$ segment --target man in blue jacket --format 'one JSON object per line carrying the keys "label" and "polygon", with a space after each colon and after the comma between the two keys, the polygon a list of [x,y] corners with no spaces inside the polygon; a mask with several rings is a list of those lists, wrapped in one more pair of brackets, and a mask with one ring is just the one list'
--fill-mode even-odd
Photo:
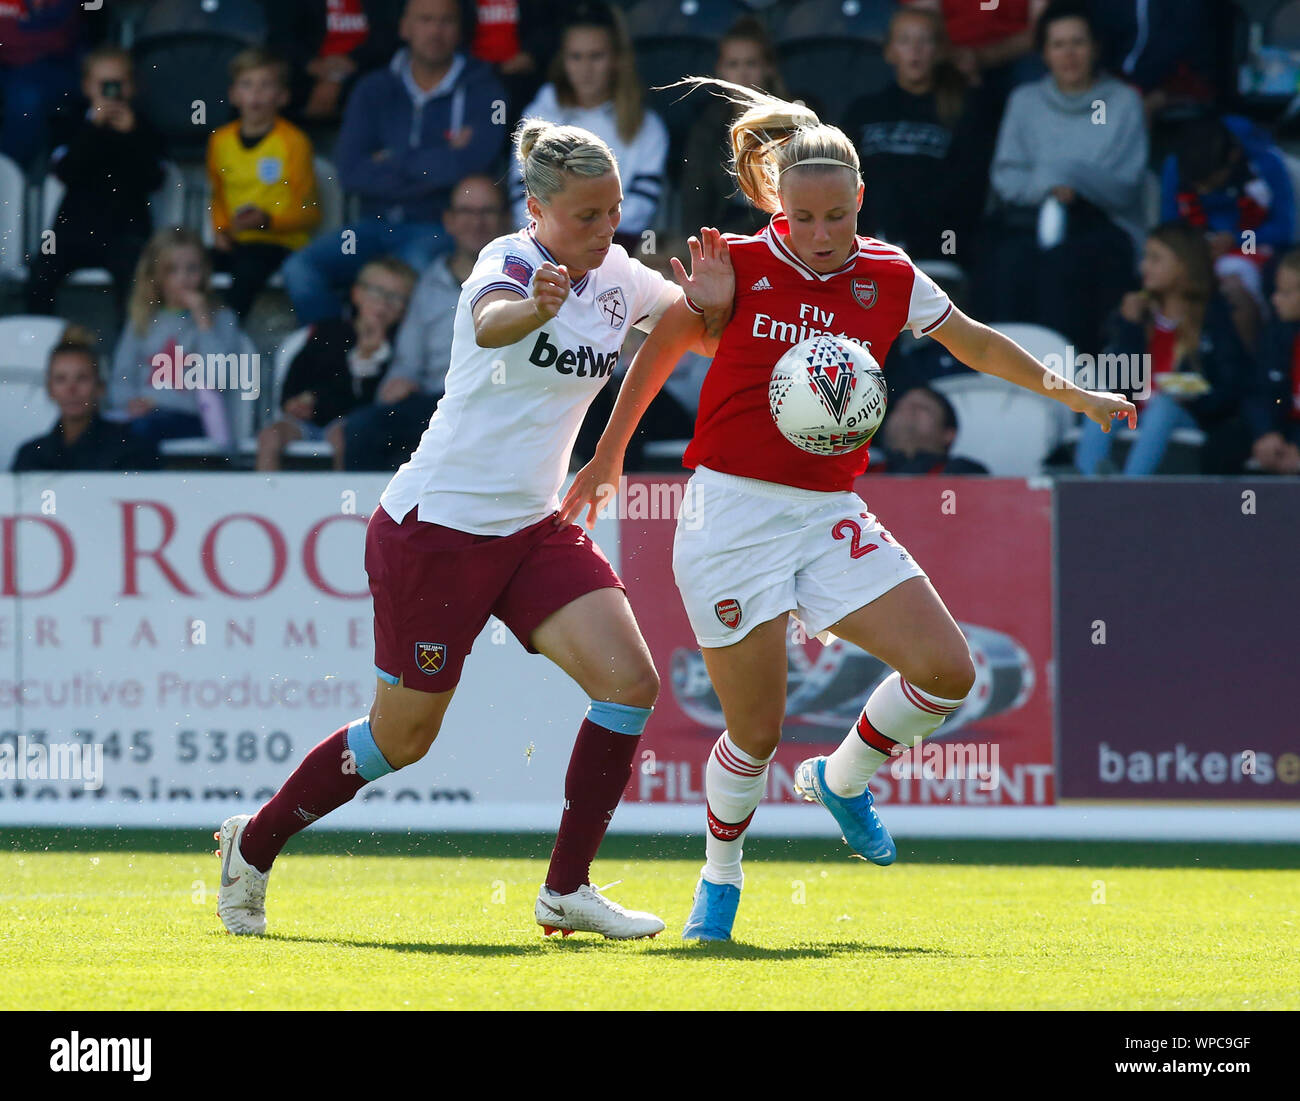
{"label": "man in blue jacket", "polygon": [[444,239],[440,219],[454,183],[468,175],[489,171],[505,144],[505,92],[488,66],[459,52],[462,18],[457,0],[407,0],[398,33],[407,46],[396,53],[388,67],[359,80],[347,102],[335,154],[341,184],[360,199],[360,220],[342,230],[326,232],[290,258],[283,269],[286,286],[301,325],[342,315],[343,293],[367,260],[383,253],[398,256],[419,271],[451,244]]}

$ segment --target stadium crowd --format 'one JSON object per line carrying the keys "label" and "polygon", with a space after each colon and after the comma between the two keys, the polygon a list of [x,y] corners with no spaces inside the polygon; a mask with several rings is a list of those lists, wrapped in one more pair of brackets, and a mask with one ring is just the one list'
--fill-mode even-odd
{"label": "stadium crowd", "polygon": [[[525,115],[580,125],[600,135],[617,154],[625,194],[619,243],[663,269],[702,224],[747,234],[763,224],[726,174],[727,102],[704,93],[660,88],[692,72],[802,98],[858,145],[867,189],[858,231],[899,245],[977,317],[1037,331],[1040,345],[1099,368],[1095,386],[1142,396],[1137,434],[1062,424],[1033,467],[1087,473],[1300,473],[1300,269],[1292,169],[1270,123],[1290,97],[1246,82],[1256,47],[1279,65],[1295,0],[1235,7],[1208,0],[1004,0],[986,12],[977,0],[646,0],[625,4],[520,0],[151,0],[86,11],[78,0],[0,4],[0,302],[0,368],[15,395],[14,344],[23,324],[53,316],[69,324],[39,352],[39,401],[8,403],[0,444],[15,469],[150,469],[194,455],[269,471],[306,452],[343,470],[393,470],[410,454],[442,392],[459,289],[484,244],[526,223],[522,184],[507,158],[510,129]],[[971,374],[932,340],[899,339],[884,366],[892,397],[871,468],[884,473],[1013,473],[952,452],[954,440],[1016,434],[949,379]],[[250,423],[250,404],[229,390],[161,389],[151,383],[154,356],[179,350],[262,357],[269,401]],[[688,355],[645,419],[628,464],[673,469],[692,424],[707,361]],[[592,408],[577,451],[588,455],[612,406],[612,386]]]}

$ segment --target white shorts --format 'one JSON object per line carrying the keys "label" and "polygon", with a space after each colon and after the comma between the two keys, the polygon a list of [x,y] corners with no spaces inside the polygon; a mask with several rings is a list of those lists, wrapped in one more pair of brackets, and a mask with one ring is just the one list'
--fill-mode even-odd
{"label": "white shorts", "polygon": [[688,483],[677,523],[673,560],[674,574],[693,630],[701,648],[733,646],[756,626],[793,610],[808,634],[830,642],[829,627],[907,579],[926,576],[909,554],[878,522],[857,493],[813,491],[720,473],[700,466]]}

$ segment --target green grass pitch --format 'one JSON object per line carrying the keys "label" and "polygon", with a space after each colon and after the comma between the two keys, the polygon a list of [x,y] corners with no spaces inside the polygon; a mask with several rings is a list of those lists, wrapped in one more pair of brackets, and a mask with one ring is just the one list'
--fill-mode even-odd
{"label": "green grass pitch", "polygon": [[271,877],[266,938],[230,938],[214,915],[219,866],[204,831],[3,830],[0,837],[0,1009],[766,1009],[1300,1009],[1300,974],[1293,951],[1300,935],[1300,845],[1192,845],[1076,842],[902,841],[897,865],[883,870],[849,858],[839,842],[751,839],[746,846],[747,883],[732,945],[685,945],[678,939],[703,853],[700,838],[610,836],[592,873],[597,885],[620,879],[610,897],[660,914],[669,926],[657,939],[619,944],[589,935],[544,940],[531,915],[551,840],[541,835],[418,835],[309,832],[296,838]]}

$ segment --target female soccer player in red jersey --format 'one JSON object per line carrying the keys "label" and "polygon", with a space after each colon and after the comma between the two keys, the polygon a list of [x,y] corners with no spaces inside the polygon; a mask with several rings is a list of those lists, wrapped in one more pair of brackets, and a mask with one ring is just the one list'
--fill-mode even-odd
{"label": "female soccer player in red jersey", "polygon": [[[652,914],[625,911],[589,885],[589,867],[630,775],[635,746],[657,696],[658,678],[616,572],[580,527],[556,522],[557,497],[586,408],[611,376],[629,329],[650,329],[683,292],[613,243],[623,196],[617,167],[607,144],[586,130],[525,119],[515,137],[533,224],[484,247],[459,297],[446,390],[416,451],[390,481],[367,525],[365,564],[374,603],[376,699],[368,715],[347,724],[311,751],[277,794],[253,816],[234,815],[218,831],[222,869],[217,912],[231,933],[264,933],[266,884],[272,862],[293,834],[346,802],[366,783],[423,758],[440,729],[471,646],[491,615],[498,617],[529,651],[550,657],[586,691],[591,701],[565,776],[565,806],[548,873],[534,910],[546,932],[594,931],[616,939],[656,934],[664,924]],[[697,303],[718,306],[713,343],[729,310],[732,273],[715,231],[691,242],[692,274],[675,261],[674,274]]]}
{"label": "female soccer player in red jersey", "polygon": [[[734,273],[734,307],[703,385],[695,434],[683,461],[694,469],[673,548],[675,577],[727,723],[706,765],[707,853],[684,939],[729,939],[740,895],[743,837],[764,792],[767,766],[780,740],[785,711],[787,618],[793,610],[809,635],[839,637],[868,651],[897,670],[872,692],[855,726],[831,756],[807,759],[796,770],[796,792],[827,807],[856,853],[882,866],[895,860],[896,848],[875,810],[867,782],[890,756],[936,730],[970,690],[975,674],[965,638],[922,570],[853,492],[854,479],[867,468],[867,448],[832,458],[807,454],[781,436],[768,410],[768,385],[774,363],[791,345],[822,332],[860,342],[882,363],[901,329],[931,335],[969,366],[1062,401],[1107,429],[1116,415],[1135,421],[1135,407],[1118,395],[1082,391],[1055,375],[1008,338],[966,317],[899,248],[854,233],[864,191],[857,153],[847,137],[806,108],[722,81],[690,80],[719,87],[745,110],[730,127],[734,174],[744,195],[772,218],[759,234],[725,237]],[[562,521],[589,511],[618,480],[623,452],[645,408],[703,327],[687,301],[672,306],[633,362],[595,456],[577,476],[560,509]]]}

